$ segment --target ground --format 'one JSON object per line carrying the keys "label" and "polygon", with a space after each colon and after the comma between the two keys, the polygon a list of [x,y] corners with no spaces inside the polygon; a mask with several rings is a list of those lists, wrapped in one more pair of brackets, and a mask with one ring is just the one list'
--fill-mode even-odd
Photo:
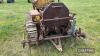
{"label": "ground", "polygon": [[[77,40],[75,43],[77,44],[72,48],[69,47],[70,43],[69,39],[67,39],[63,41],[62,42],[63,48],[63,52],[60,52],[54,47],[53,46],[50,42],[46,42],[37,47],[38,46],[33,46],[32,51],[32,56],[100,56],[100,14],[99,16],[100,12],[100,0],[63,0],[64,4],[69,8],[70,12],[76,13],[77,26],[82,28],[83,32],[84,31],[86,35],[86,39],[85,41]],[[25,15],[28,11],[32,9],[32,5],[26,2],[28,1],[26,0],[27,1],[23,0],[16,0],[16,2],[12,4],[8,4],[7,5],[6,0],[4,0],[4,3],[2,4],[0,4],[0,56],[28,56],[28,52],[27,47],[23,49],[21,43],[21,42],[23,39],[24,25],[23,27],[26,16]],[[79,48],[93,48],[95,49],[95,53],[78,53],[77,50]]]}

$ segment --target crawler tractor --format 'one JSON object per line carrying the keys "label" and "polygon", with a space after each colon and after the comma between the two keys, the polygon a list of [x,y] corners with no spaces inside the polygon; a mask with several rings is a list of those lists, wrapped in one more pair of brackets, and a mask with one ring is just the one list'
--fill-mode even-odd
{"label": "crawler tractor", "polygon": [[44,43],[42,42],[47,40],[51,42],[55,47],[56,48],[60,51],[63,51],[62,48],[61,40],[62,42],[64,38],[67,39],[65,38],[70,38],[74,39],[72,42],[71,40],[73,46],[73,44],[75,39],[76,40],[78,38],[83,38],[83,39],[85,38],[85,34],[81,32],[81,28],[77,29],[76,28],[76,22],[75,13],[70,13],[69,10],[66,5],[58,0],[58,2],[56,2],[53,0],[33,0],[32,2],[33,6],[33,10],[32,10],[27,13],[27,17],[25,23],[25,30],[27,34],[24,35],[27,35],[27,40],[26,38],[23,42],[23,46],[24,48],[26,44],[30,44],[28,45],[31,46],[34,44],[39,45],[40,43]]}

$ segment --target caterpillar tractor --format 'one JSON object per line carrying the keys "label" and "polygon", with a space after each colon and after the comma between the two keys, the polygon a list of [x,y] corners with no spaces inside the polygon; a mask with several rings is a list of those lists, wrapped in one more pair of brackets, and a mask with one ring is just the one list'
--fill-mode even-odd
{"label": "caterpillar tractor", "polygon": [[69,38],[73,39],[71,41],[72,44],[70,45],[73,46],[75,42],[74,41],[74,40],[79,39],[85,39],[85,34],[81,32],[81,28],[77,29],[76,28],[76,22],[75,13],[70,13],[69,9],[68,9],[66,5],[65,7],[65,4],[58,0],[58,2],[56,2],[53,0],[34,0],[32,1],[33,9],[34,10],[29,11],[26,16],[27,16],[26,20],[25,21],[25,30],[26,34],[24,35],[27,35],[27,39],[25,36],[23,41],[22,44],[23,42],[23,47],[25,47],[27,43],[30,47],[34,44],[38,45],[44,41],[48,40],[49,41],[59,50],[57,51],[63,51],[61,41],[62,43],[63,39]]}

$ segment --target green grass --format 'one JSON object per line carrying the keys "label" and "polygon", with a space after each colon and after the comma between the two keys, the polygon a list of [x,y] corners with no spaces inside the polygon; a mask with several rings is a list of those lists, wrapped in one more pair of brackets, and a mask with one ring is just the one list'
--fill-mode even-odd
{"label": "green grass", "polygon": [[[100,27],[100,1],[98,0],[63,0],[63,1],[70,10],[70,12],[73,12],[77,14],[76,16],[77,20],[77,26],[82,28],[82,30],[86,33],[87,37],[86,41],[85,42],[77,40],[76,44],[73,48],[69,48],[70,43],[69,39],[66,39],[66,41],[62,41],[63,43],[62,42],[63,48],[63,53],[59,52],[55,48],[51,43],[47,42],[44,43],[37,47],[38,46],[34,46],[32,49],[32,56],[75,56],[75,53],[78,56],[100,56]],[[27,48],[23,49],[21,43],[21,42],[23,39],[23,29],[24,21],[26,17],[25,16],[26,12],[27,12],[32,9],[32,5],[28,3],[26,2],[28,1],[22,0],[16,0],[16,3],[12,4],[7,4],[5,0],[5,3],[1,4],[0,5],[0,56],[28,56]],[[77,53],[77,48],[95,48],[95,53]]]}

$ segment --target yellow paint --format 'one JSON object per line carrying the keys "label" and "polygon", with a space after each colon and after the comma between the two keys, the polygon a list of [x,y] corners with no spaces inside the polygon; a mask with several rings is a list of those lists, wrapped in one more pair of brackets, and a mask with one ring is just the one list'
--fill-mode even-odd
{"label": "yellow paint", "polygon": [[40,16],[35,16],[35,17],[34,21],[39,22],[40,22]]}
{"label": "yellow paint", "polygon": [[36,5],[37,8],[40,8],[50,3],[52,0],[37,0]]}

